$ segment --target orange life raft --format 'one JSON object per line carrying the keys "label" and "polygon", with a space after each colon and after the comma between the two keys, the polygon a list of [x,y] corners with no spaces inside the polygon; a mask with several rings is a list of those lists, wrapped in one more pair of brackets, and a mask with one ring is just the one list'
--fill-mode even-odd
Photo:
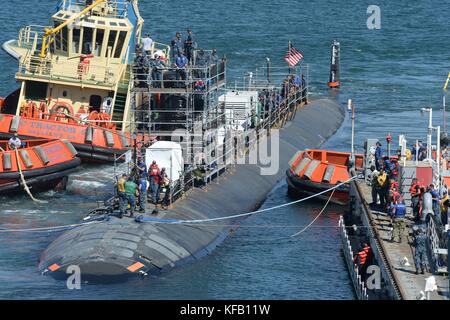
{"label": "orange life raft", "polygon": [[81,160],[76,157],[77,153],[75,149],[69,141],[65,140],[31,140],[22,142],[23,147],[18,149],[18,153],[9,147],[8,141],[0,141],[0,193],[5,193],[19,191],[23,191],[22,180],[20,174],[21,169],[27,185],[35,190],[51,189],[57,185],[71,173],[77,170]]}

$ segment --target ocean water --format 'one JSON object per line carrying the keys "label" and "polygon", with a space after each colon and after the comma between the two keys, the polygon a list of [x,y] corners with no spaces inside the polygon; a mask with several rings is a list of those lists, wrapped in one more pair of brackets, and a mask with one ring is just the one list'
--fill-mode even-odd
{"label": "ocean water", "polygon": [[[428,117],[421,116],[419,109],[425,106],[434,107],[434,123],[442,123],[441,101],[443,84],[450,69],[450,43],[448,33],[449,6],[443,1],[393,1],[381,0],[376,3],[381,9],[381,30],[369,30],[365,22],[369,16],[366,11],[371,2],[357,1],[277,1],[257,0],[244,2],[228,0],[192,1],[140,1],[141,13],[146,21],[145,29],[156,41],[168,43],[176,31],[184,31],[189,27],[193,28],[201,47],[214,48],[227,56],[229,63],[228,78],[230,82],[264,63],[265,57],[270,57],[274,64],[282,64],[289,40],[302,52],[309,67],[311,92],[315,97],[335,94],[342,104],[351,98],[356,106],[356,142],[358,150],[362,151],[363,139],[370,137],[383,139],[390,132],[394,137],[403,132],[411,142],[418,138],[425,138]],[[64,282],[41,276],[37,270],[37,262],[41,253],[59,233],[0,234],[0,299],[294,299],[355,299],[353,289],[340,250],[340,240],[336,228],[341,208],[330,206],[312,227],[294,241],[274,240],[294,233],[309,223],[321,208],[321,204],[308,202],[248,218],[239,229],[208,257],[157,277],[120,284],[100,285],[83,284],[81,290],[68,290]],[[0,197],[0,227],[28,228],[75,223],[112,190],[112,168],[108,166],[96,167],[85,165],[81,172],[73,175],[67,191],[40,193],[36,197],[49,201],[46,205],[34,204],[26,196]],[[27,24],[45,25],[57,2],[52,0],[4,1],[3,8],[10,16],[1,23],[0,42],[17,37],[18,29]],[[341,41],[341,88],[338,93],[330,93],[326,87],[329,69],[330,44],[333,39]],[[5,95],[17,87],[13,77],[18,64],[5,53],[1,53],[0,94]],[[341,128],[323,147],[340,150],[350,150],[350,125],[348,117]],[[285,183],[281,181],[267,198],[264,208],[288,202]]]}

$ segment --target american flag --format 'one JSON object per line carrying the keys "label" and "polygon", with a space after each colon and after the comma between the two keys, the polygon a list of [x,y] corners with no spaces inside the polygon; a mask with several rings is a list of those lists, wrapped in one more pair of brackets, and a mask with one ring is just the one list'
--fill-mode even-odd
{"label": "american flag", "polygon": [[286,55],[285,54],[285,59],[289,66],[290,67],[295,66],[303,57],[303,55],[296,49],[292,46],[290,46],[290,47]]}

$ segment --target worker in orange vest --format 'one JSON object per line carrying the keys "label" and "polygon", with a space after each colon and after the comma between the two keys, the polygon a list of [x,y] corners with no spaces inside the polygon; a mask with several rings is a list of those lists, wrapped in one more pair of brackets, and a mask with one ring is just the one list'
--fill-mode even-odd
{"label": "worker in orange vest", "polygon": [[371,264],[372,256],[372,250],[370,246],[367,243],[363,243],[363,251],[366,252],[366,260],[365,265],[367,266]]}
{"label": "worker in orange vest", "polygon": [[361,275],[362,273],[363,275],[363,267],[365,270],[365,266],[367,259],[367,254],[365,250],[361,247],[360,251],[356,254],[353,261],[358,267]]}

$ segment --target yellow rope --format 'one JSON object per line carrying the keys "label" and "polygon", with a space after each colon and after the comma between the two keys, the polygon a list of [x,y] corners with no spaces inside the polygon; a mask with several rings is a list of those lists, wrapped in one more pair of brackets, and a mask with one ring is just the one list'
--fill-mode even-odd
{"label": "yellow rope", "polygon": [[16,160],[19,172],[24,189],[33,201],[40,203],[49,203],[46,201],[40,200],[35,198],[32,194],[27,184],[22,171],[20,163],[18,150],[15,146]]}

